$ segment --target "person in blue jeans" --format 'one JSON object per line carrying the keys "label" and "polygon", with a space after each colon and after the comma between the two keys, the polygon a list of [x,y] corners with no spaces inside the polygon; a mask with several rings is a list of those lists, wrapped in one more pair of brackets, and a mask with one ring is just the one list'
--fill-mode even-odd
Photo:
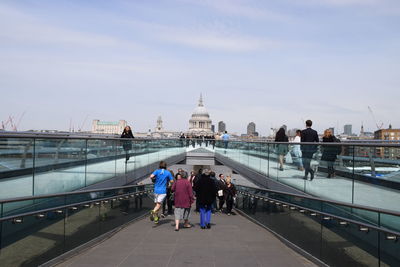
{"label": "person in blue jeans", "polygon": [[174,181],[172,174],[167,170],[167,166],[166,162],[162,161],[161,161],[159,165],[159,169],[155,170],[150,176],[150,178],[154,184],[154,198],[155,206],[153,210],[151,211],[150,216],[150,220],[157,224],[159,220],[158,212],[160,209],[163,202],[166,197],[167,189],[167,183],[173,183]]}
{"label": "person in blue jeans", "polygon": [[200,225],[202,229],[211,229],[211,217],[212,205],[215,199],[217,191],[216,185],[214,181],[210,176],[210,170],[204,169],[200,179],[196,182],[195,187],[196,197],[199,201],[200,219]]}

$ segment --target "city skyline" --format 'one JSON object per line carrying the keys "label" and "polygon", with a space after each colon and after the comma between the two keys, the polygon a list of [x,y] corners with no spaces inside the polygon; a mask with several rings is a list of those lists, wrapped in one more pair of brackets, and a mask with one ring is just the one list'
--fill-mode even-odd
{"label": "city skyline", "polygon": [[0,121],[5,121],[11,114],[17,121],[25,111],[19,126],[20,130],[39,129],[68,130],[71,123],[78,129],[87,120],[82,130],[89,130],[92,118],[108,121],[127,120],[137,132],[153,129],[158,116],[162,115],[165,128],[186,132],[191,114],[201,91],[214,125],[223,120],[230,132],[245,133],[247,124],[251,121],[256,123],[258,132],[262,135],[284,124],[291,128],[304,128],[304,120],[311,119],[319,132],[332,126],[340,133],[344,124],[352,124],[354,133],[358,134],[363,122],[365,131],[376,131],[375,122],[368,110],[368,105],[372,108],[378,124],[383,123],[386,129],[390,123],[395,128],[400,128],[400,118],[395,116],[400,83],[398,72],[400,68],[400,2],[392,0],[344,0],[254,1],[205,1],[181,0],[140,2],[108,1],[38,1],[23,0],[18,2],[6,0],[0,3],[0,25],[4,26],[0,34],[0,88],[3,101],[0,111]]}

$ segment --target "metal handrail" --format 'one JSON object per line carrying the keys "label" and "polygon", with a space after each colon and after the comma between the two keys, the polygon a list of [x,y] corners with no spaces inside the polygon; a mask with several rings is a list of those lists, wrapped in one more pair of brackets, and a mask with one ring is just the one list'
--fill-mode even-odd
{"label": "metal handrail", "polygon": [[306,208],[296,204],[294,204],[284,201],[262,196],[258,196],[254,194],[248,193],[253,197],[258,197],[264,199],[272,200],[279,203],[284,204],[291,207],[295,207],[299,209],[301,209],[321,215],[328,216],[334,218],[338,220],[345,221],[349,223],[355,224],[360,226],[364,226],[375,230],[378,231],[393,235],[400,236],[400,232],[388,229],[384,227],[380,227],[367,223],[361,222],[351,219],[325,212],[308,208]]}
{"label": "metal handrail", "polygon": [[269,193],[273,193],[287,195],[289,196],[318,201],[336,205],[339,205],[347,207],[352,208],[370,211],[394,216],[399,216],[400,218],[400,212],[393,211],[384,209],[380,209],[361,205],[355,204],[350,204],[348,203],[331,200],[324,199],[305,195],[301,195],[293,193],[267,189],[262,188],[258,188],[247,186],[239,186],[241,187],[264,191]]}
{"label": "metal handrail", "polygon": [[[110,140],[121,141],[121,139],[125,141],[169,141],[173,140],[178,141],[183,141],[187,139],[173,138],[145,138],[123,139],[119,137],[85,136],[75,136],[67,134],[63,135],[57,135],[35,134],[20,134],[0,133],[0,138],[18,138],[53,139],[94,140]],[[254,140],[250,141],[234,140],[229,140],[228,142],[244,143],[267,144],[274,144],[305,145],[322,145],[326,146],[335,145],[342,145],[370,147],[396,147],[400,148],[400,143],[395,144],[388,140],[368,140],[369,143],[346,141],[338,143],[328,142],[304,142],[300,143],[288,142],[278,142],[266,140]],[[224,141],[217,139],[201,139],[207,141]],[[190,138],[193,139],[197,138]]]}
{"label": "metal handrail", "polygon": [[131,188],[135,187],[146,186],[145,184],[141,185],[134,185],[115,187],[104,188],[98,189],[84,190],[69,192],[60,193],[43,195],[34,196],[26,197],[9,198],[9,199],[0,200],[0,204],[13,202],[26,201],[39,199],[57,197],[65,197],[71,195],[75,195],[89,193],[104,191],[113,190],[117,190]]}

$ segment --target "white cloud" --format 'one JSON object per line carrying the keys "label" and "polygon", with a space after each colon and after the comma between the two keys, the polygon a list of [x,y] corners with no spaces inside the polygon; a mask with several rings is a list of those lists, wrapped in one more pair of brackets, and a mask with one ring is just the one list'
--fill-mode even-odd
{"label": "white cloud", "polygon": [[42,45],[47,44],[54,45],[52,44],[73,45],[91,47],[108,47],[123,46],[126,48],[132,48],[136,49],[141,47],[140,45],[110,36],[92,33],[83,32],[71,30],[60,27],[50,25],[40,20],[33,16],[26,14],[15,9],[0,5],[0,25],[3,25],[0,34],[0,40],[4,43],[9,42],[13,43],[34,44]]}

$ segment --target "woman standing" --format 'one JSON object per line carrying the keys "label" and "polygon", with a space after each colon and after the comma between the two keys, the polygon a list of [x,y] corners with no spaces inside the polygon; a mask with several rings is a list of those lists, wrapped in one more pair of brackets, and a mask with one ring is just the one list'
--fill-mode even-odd
{"label": "woman standing", "polygon": [[[123,144],[123,148],[126,154],[126,163],[127,163],[130,157],[129,152],[132,148],[132,142],[130,141],[124,141]],[[134,137],[130,126],[126,126],[123,131],[121,135],[121,138],[131,138],[133,139]]]}
{"label": "woman standing", "polygon": [[224,195],[226,203],[227,209],[227,213],[230,217],[233,206],[234,200],[234,199],[236,196],[236,189],[234,185],[234,184],[231,183],[231,176],[227,175],[229,176],[226,176],[226,184],[224,190]]}
{"label": "woman standing", "polygon": [[[279,159],[279,170],[282,171],[284,170],[283,167],[284,158],[285,156],[288,152],[289,151],[288,146],[287,144],[277,144],[277,152]],[[285,130],[284,128],[280,128],[276,134],[275,141],[276,142],[287,142],[289,141],[287,135],[285,134]]]}
{"label": "woman standing", "polygon": [[174,198],[175,212],[174,210],[175,218],[175,231],[179,231],[179,224],[181,219],[185,220],[184,221],[184,228],[190,228],[191,226],[189,222],[189,218],[191,206],[194,200],[192,188],[190,182],[186,179],[182,177],[181,173],[177,173],[175,177],[176,181],[172,187],[172,192],[174,192]]}
{"label": "woman standing", "polygon": [[[327,162],[328,174],[327,178],[335,177],[335,173],[334,164],[337,158],[337,155],[340,154],[339,147],[341,151],[341,146],[329,145],[331,146],[322,146],[322,155],[321,160]],[[327,143],[339,142],[339,141],[336,137],[332,135],[332,133],[330,129],[328,129],[324,131],[324,135],[322,139],[322,142]]]}

